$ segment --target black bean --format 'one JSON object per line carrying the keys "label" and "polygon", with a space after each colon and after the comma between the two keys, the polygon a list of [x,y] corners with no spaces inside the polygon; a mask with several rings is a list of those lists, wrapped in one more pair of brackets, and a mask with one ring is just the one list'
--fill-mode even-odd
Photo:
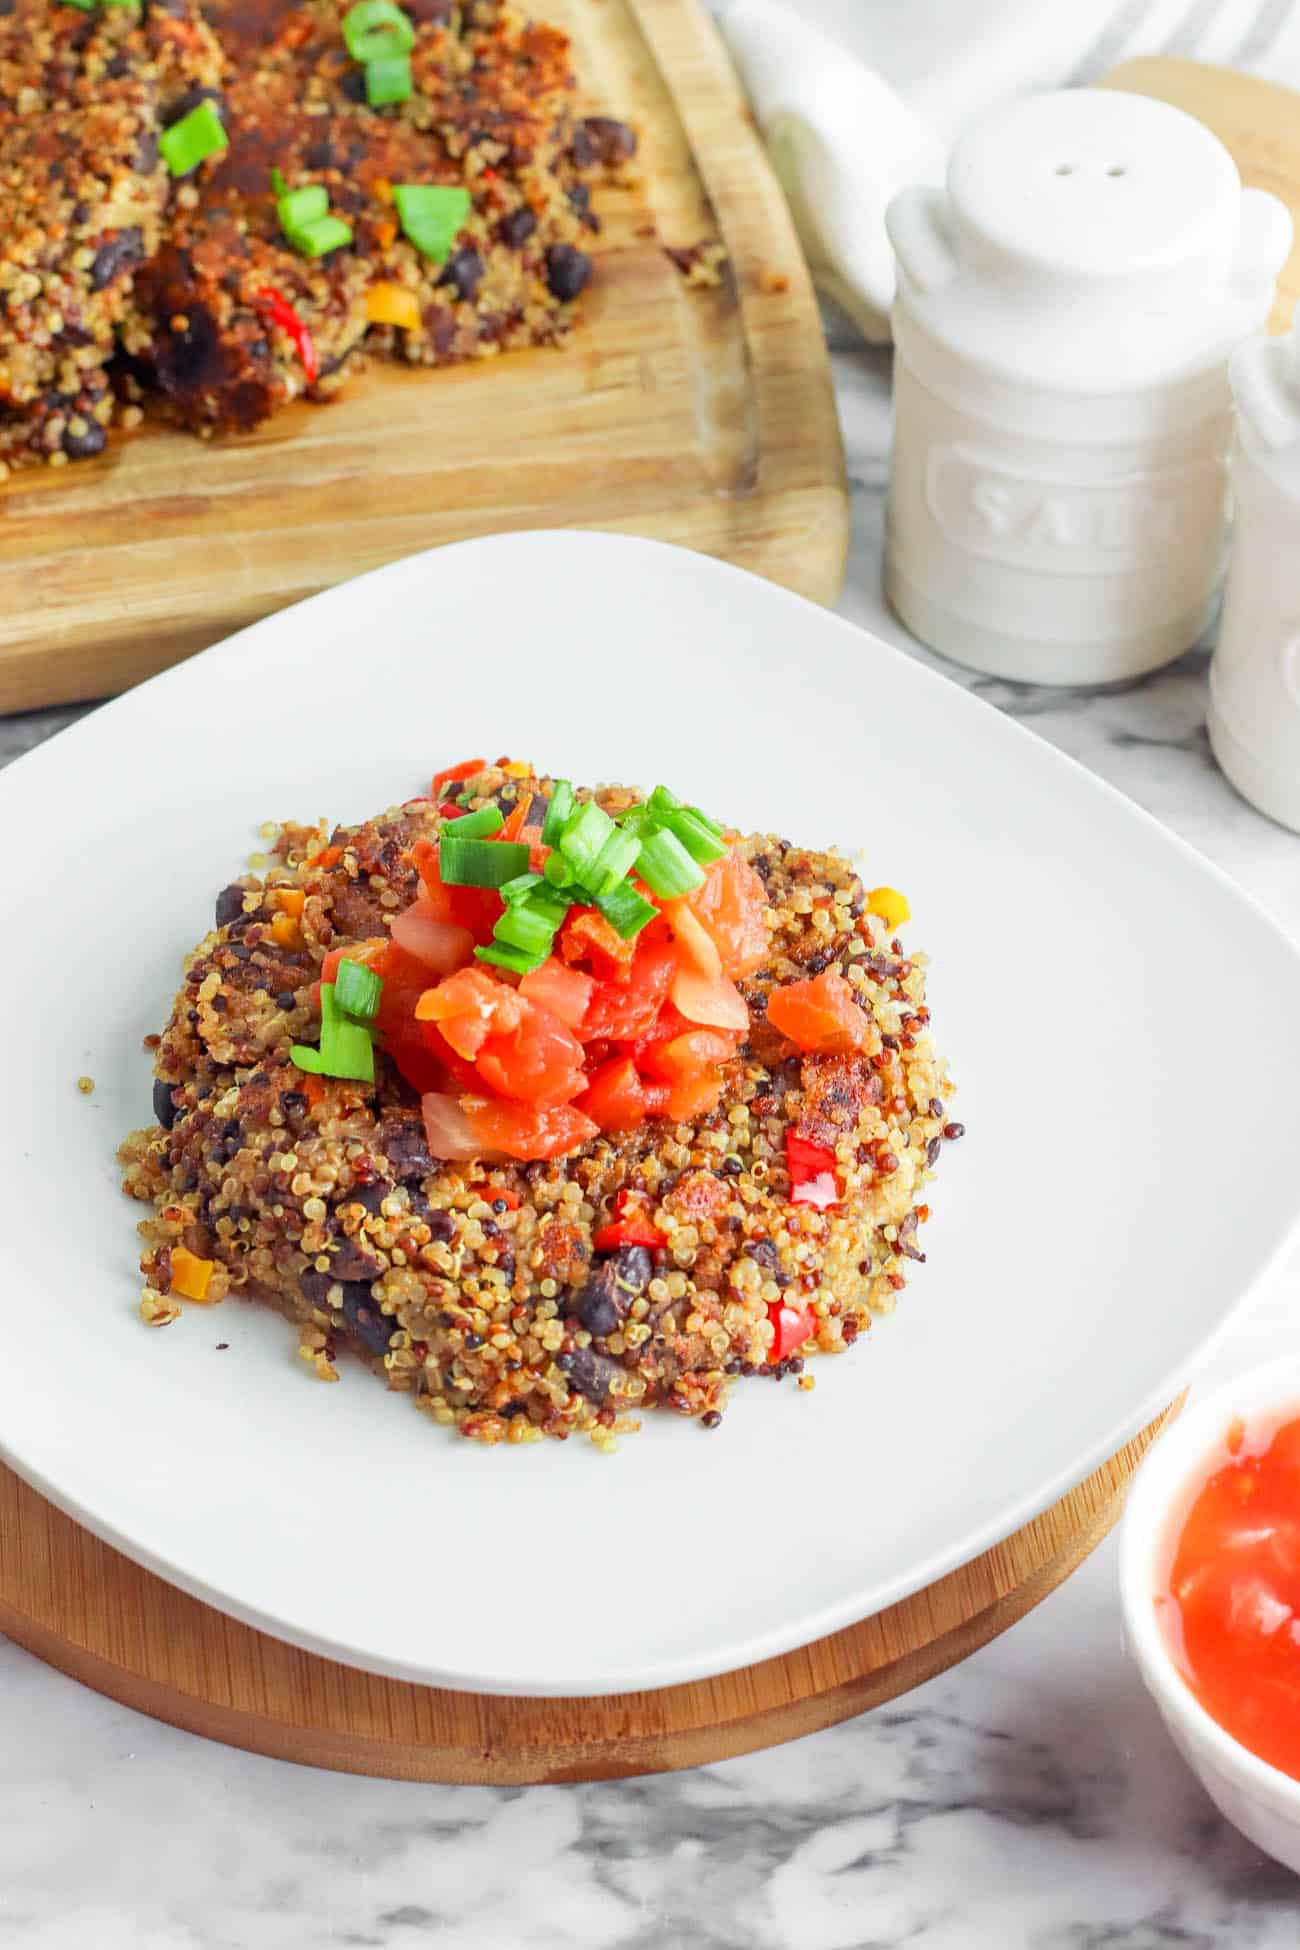
{"label": "black bean", "polygon": [[941,1118],[944,1114],[944,1105],[940,1099],[932,1098],[928,1105],[929,1115],[933,1118]]}
{"label": "black bean", "polygon": [[359,105],[367,101],[367,89],[364,69],[358,66],[349,68],[343,75],[339,84],[341,93],[349,100]]}
{"label": "black bean", "polygon": [[567,192],[567,199],[570,205],[579,216],[584,217],[589,213],[590,208],[591,194],[589,186],[585,184],[577,184]]}
{"label": "black bean", "polygon": [[218,927],[226,926],[242,914],[245,888],[233,883],[220,892],[215,902],[215,922]]}
{"label": "black bean", "polygon": [[616,1331],[622,1320],[625,1312],[611,1265],[607,1263],[595,1272],[581,1293],[576,1304],[576,1313],[583,1326],[595,1337],[604,1338]]}
{"label": "black bean", "polygon": [[159,158],[159,144],[157,136],[151,132],[147,132],[138,142],[133,161],[135,169],[141,173],[150,173],[157,165]]}
{"label": "black bean", "polygon": [[140,263],[146,256],[141,228],[132,226],[120,231],[101,246],[96,253],[90,268],[90,283],[92,290],[100,290],[120,274]]}
{"label": "black bean", "polygon": [[484,1344],[484,1337],[475,1332],[471,1331],[465,1334],[464,1345],[467,1350],[476,1350]]}
{"label": "black bean", "polygon": [[943,1129],[943,1137],[951,1142],[957,1140],[965,1135],[965,1126],[959,1122],[948,1122]]}
{"label": "black bean", "polygon": [[280,1093],[280,1105],[285,1115],[291,1119],[301,1118],[309,1109],[309,1100],[305,1094],[296,1090],[288,1090]]}
{"label": "black bean", "polygon": [[603,1404],[613,1383],[624,1371],[620,1363],[611,1357],[587,1348],[560,1355],[556,1364],[566,1375],[573,1390],[595,1405]]}
{"label": "black bean", "polygon": [[344,1237],[331,1259],[330,1272],[332,1277],[345,1283],[363,1283],[368,1286],[381,1276],[383,1269],[377,1257],[357,1240]]}
{"label": "black bean", "polygon": [[721,1413],[715,1409],[705,1413],[701,1418],[701,1425],[704,1429],[712,1431],[720,1426],[723,1418]]}
{"label": "black bean", "polygon": [[467,247],[456,251],[449,258],[438,284],[453,288],[461,300],[473,303],[484,272],[484,262],[475,250]]}
{"label": "black bean", "polygon": [[938,1160],[941,1150],[941,1138],[937,1136],[928,1141],[925,1156],[927,1166],[933,1167]]}
{"label": "black bean", "polygon": [[176,1119],[177,1111],[172,1098],[172,1085],[163,1079],[157,1077],[153,1083],[152,1103],[155,1120],[164,1128],[168,1130],[172,1129]]}
{"label": "black bean", "polygon": [[344,1199],[343,1203],[358,1203],[372,1215],[377,1215],[383,1202],[392,1192],[393,1186],[386,1181],[381,1180],[366,1186],[354,1186]]}
{"label": "black bean", "polygon": [[344,1284],[343,1289],[342,1309],[350,1332],[373,1356],[385,1354],[397,1328],[397,1321],[385,1315],[370,1296],[368,1288],[364,1285]]}
{"label": "black bean", "polygon": [[434,1166],[423,1125],[418,1117],[395,1117],[381,1126],[380,1141],[382,1149],[387,1156],[394,1176],[398,1181],[406,1183],[424,1178],[433,1172]]}
{"label": "black bean", "polygon": [[584,118],[581,128],[587,137],[598,160],[608,166],[633,157],[637,150],[637,138],[630,125],[604,115]]}
{"label": "black bean", "polygon": [[567,244],[557,244],[548,248],[546,255],[546,272],[548,285],[554,297],[561,302],[570,302],[576,299],[584,288],[590,275],[591,263],[586,254]]}
{"label": "black bean", "polygon": [[274,999],[277,1007],[283,1012],[289,1012],[295,1005],[296,998],[294,991],[286,989],[277,993]]}
{"label": "black bean", "polygon": [[98,421],[86,415],[74,416],[81,421],[82,430],[74,433],[71,422],[63,435],[62,448],[70,459],[90,458],[104,450],[107,438],[105,429]]}
{"label": "black bean", "polygon": [[432,1242],[449,1244],[456,1234],[456,1224],[451,1214],[441,1209],[428,1207],[419,1214],[430,1230]]}
{"label": "black bean", "polygon": [[524,205],[500,219],[497,229],[501,242],[509,248],[519,250],[533,236],[537,228],[537,219],[531,210]]}

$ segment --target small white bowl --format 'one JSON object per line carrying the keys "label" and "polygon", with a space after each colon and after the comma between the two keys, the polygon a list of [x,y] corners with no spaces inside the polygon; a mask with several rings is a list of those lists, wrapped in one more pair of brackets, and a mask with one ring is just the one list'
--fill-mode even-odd
{"label": "small white bowl", "polygon": [[1156,1595],[1165,1589],[1178,1531],[1195,1497],[1212,1470],[1228,1459],[1226,1436],[1235,1417],[1250,1426],[1284,1421],[1300,1412],[1300,1361],[1281,1361],[1251,1371],[1197,1401],[1158,1440],[1139,1469],[1131,1490],[1120,1530],[1120,1589],[1128,1644],[1175,1743],[1223,1815],[1263,1851],[1300,1874],[1300,1783],[1254,1755],[1220,1726],[1199,1703],[1175,1663],[1157,1614]]}

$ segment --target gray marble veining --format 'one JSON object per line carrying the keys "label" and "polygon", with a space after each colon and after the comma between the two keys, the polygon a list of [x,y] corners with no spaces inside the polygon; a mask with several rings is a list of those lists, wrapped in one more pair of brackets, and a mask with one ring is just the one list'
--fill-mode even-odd
{"label": "gray marble veining", "polygon": [[[409,1950],[899,1950],[1293,1950],[1300,1938],[1300,1885],[1224,1826],[1171,1747],[1121,1646],[1112,1543],[1029,1618],[955,1671],[876,1713],[795,1745],[678,1776],[537,1791],[430,1788],[334,1776],[229,1751],[152,1723],[87,1692],[0,1640],[0,1950]],[[1206,652],[1197,650],[1167,672],[1118,690],[1057,692],[991,682],[939,665],[1115,784],[1219,863],[1300,936],[1300,842],[1239,802],[1214,768],[1203,731]],[[854,536],[844,614],[925,657],[882,610],[877,588],[888,439],[888,355],[868,352],[830,322],[853,489]],[[1205,1372],[1225,1375],[1293,1344],[1300,1254],[1272,1276]],[[58,712],[0,721],[0,763],[21,753],[76,714]]]}

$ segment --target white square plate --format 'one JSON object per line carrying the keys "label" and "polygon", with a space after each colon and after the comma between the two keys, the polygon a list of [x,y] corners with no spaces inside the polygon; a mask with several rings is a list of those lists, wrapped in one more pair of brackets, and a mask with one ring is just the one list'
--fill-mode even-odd
{"label": "white square plate", "polygon": [[[1273,924],[1224,878],[1118,795],[999,714],[875,640],[773,586],[699,556],[629,539],[555,532],[472,542],[408,560],[271,618],[100,711],[0,775],[0,818],[7,836],[0,1012],[4,1056],[0,1452],[45,1494],[111,1542],[190,1591],[288,1640],[379,1672],[456,1687],[545,1695],[647,1688],[711,1674],[790,1648],[896,1600],[1006,1535],[1092,1469],[1168,1399],[1187,1365],[1284,1243],[1300,1207],[1300,958]],[[742,826],[867,851],[869,879],[904,887],[915,912],[907,939],[933,954],[932,1005],[970,1135],[944,1154],[920,1267],[895,1313],[844,1359],[814,1363],[816,1392],[742,1383],[718,1433],[658,1414],[608,1459],[581,1443],[490,1450],[443,1433],[355,1366],[332,1388],[309,1378],[285,1322],[234,1302],[151,1333],[137,1319],[136,1218],[118,1189],[115,1144],[149,1116],[150,1070],[140,1039],[163,1024],[180,966],[267,817],[356,819],[418,791],[434,766],[486,748],[585,780],[667,781]]]}

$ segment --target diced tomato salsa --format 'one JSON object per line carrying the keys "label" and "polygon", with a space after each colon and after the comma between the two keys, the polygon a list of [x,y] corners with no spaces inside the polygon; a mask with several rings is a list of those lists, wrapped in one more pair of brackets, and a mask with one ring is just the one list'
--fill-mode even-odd
{"label": "diced tomato salsa", "polygon": [[[757,969],[767,950],[766,894],[759,876],[730,849],[706,868],[704,880],[685,900],[655,901],[661,915],[626,940],[595,906],[571,905],[548,959],[521,977],[477,957],[476,950],[490,945],[506,904],[495,888],[444,884],[436,842],[422,838],[411,847],[421,892],[393,922],[391,937],[331,951],[321,977],[332,981],[341,958],[360,960],[383,979],[375,1034],[405,1079],[422,1097],[432,1150],[443,1158],[497,1155],[525,1159],[561,1156],[599,1132],[630,1132],[650,1118],[693,1120],[717,1107],[749,1024],[749,1009],[735,982]],[[524,798],[493,839],[529,842],[533,873],[542,871],[549,849],[539,843],[540,816]],[[649,1244],[646,1221],[633,1214],[617,1223],[619,1242]],[[471,773],[469,765],[437,775],[434,795]]]}

